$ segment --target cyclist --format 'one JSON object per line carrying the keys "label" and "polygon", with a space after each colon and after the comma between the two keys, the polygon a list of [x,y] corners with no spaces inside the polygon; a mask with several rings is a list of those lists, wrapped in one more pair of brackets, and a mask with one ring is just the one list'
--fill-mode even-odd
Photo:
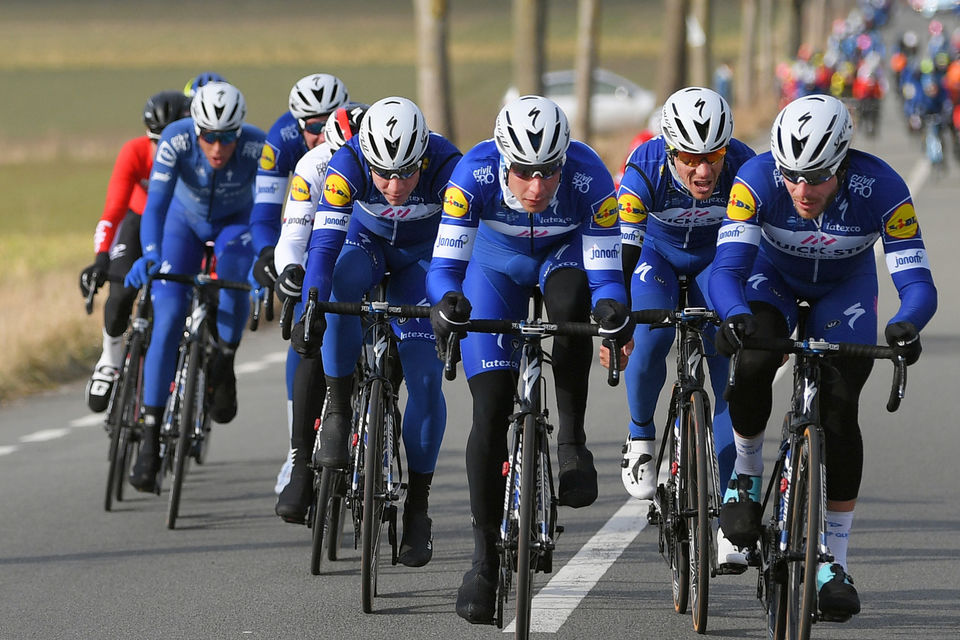
{"label": "cyclist", "polygon": [[[277,295],[283,301],[290,297],[293,302],[300,302],[306,253],[327,167],[333,153],[358,132],[361,119],[368,106],[349,102],[347,106],[338,108],[327,118],[324,133],[324,142],[309,151],[297,162],[289,191],[279,239],[276,244],[275,263],[279,276],[276,282]],[[313,498],[313,473],[309,465],[316,438],[315,421],[321,415],[325,388],[321,358],[300,358],[296,351],[292,351],[296,356],[296,369],[293,376],[292,411],[290,450],[291,469],[287,473],[288,482],[281,489],[275,508],[276,514],[289,523],[303,523]],[[302,305],[298,304],[294,311],[297,316],[302,315]]]}
{"label": "cyclist", "polygon": [[[739,170],[719,237],[710,290],[724,322],[717,334],[717,349],[731,355],[743,336],[788,337],[796,325],[798,299],[810,303],[809,335],[832,341],[872,344],[876,343],[878,279],[872,245],[881,238],[888,269],[899,294],[900,308],[884,329],[885,340],[913,365],[921,353],[919,334],[937,309],[937,295],[910,193],[902,178],[881,159],[849,147],[852,134],[850,115],[840,100],[829,96],[808,96],[790,103],[778,114],[771,131],[771,150],[749,161]],[[847,570],[848,540],[862,473],[863,447],[858,418],[859,395],[872,367],[871,359],[833,358],[836,375],[825,376],[819,394],[826,455],[826,541],[835,562],[822,564],[817,575],[820,610],[841,619],[860,612],[860,601]],[[747,350],[742,353],[736,374],[738,383],[729,398],[730,413],[738,438],[735,471],[723,499],[720,520],[731,541],[750,544],[759,532],[763,433],[771,411],[773,377],[783,358],[778,354]]]}
{"label": "cyclist", "polygon": [[186,97],[193,98],[197,90],[202,86],[210,82],[228,82],[225,78],[216,72],[206,71],[199,74],[188,81],[184,87],[183,92]]}
{"label": "cyclist", "polygon": [[[439,222],[444,187],[461,154],[454,145],[438,134],[430,132],[418,106],[404,97],[387,97],[374,103],[363,117],[358,135],[347,141],[329,162],[314,222],[303,285],[304,291],[316,286],[320,300],[357,301],[390,271],[387,298],[394,303],[417,304],[426,300],[424,277]],[[427,516],[428,496],[445,426],[446,408],[441,387],[442,367],[434,355],[434,334],[427,318],[393,323],[400,340],[398,350],[406,381],[408,397],[402,421],[402,434],[409,470],[399,561],[407,566],[423,566],[432,558],[432,520]],[[324,323],[327,327],[322,347],[327,396],[320,433],[318,460],[323,467],[344,468],[348,465],[348,441],[352,417],[351,397],[355,366],[362,348],[362,327],[358,317],[317,314],[312,336],[322,336]],[[304,322],[302,318],[293,329],[291,340],[302,355],[315,356],[317,344],[303,340]]]}
{"label": "cyclist", "polygon": [[[443,215],[427,280],[434,327],[441,345],[471,313],[478,318],[525,319],[532,287],[540,286],[550,320],[588,321],[591,313],[622,342],[628,341],[632,328],[621,269],[619,226],[612,178],[595,152],[584,143],[570,140],[568,120],[561,109],[547,98],[529,95],[509,103],[497,115],[493,139],[480,142],[466,154],[455,170],[445,191]],[[473,399],[473,421],[465,455],[475,544],[472,567],[465,575],[457,596],[456,613],[473,624],[489,624],[495,612],[499,556],[496,547],[503,506],[504,482],[500,467],[507,458],[506,433],[512,412],[519,358],[509,340],[495,334],[469,333],[461,342],[463,365]],[[593,503],[597,495],[597,477],[584,428],[588,378],[593,352],[591,338],[555,337],[552,352],[558,411],[559,504],[578,508]]]}
{"label": "cyclist", "polygon": [[[139,287],[156,272],[194,273],[199,270],[205,241],[214,241],[218,275],[225,280],[245,280],[253,259],[248,224],[257,165],[265,136],[260,129],[244,123],[246,109],[243,94],[230,83],[209,82],[198,89],[191,103],[191,116],[166,127],[159,142],[139,235],[144,255],[133,264],[125,280],[126,286]],[[143,432],[140,453],[131,474],[131,484],[140,491],[153,491],[159,463],[159,424],[176,367],[177,347],[189,299],[188,286],[159,280],[152,290],[154,322],[144,367]],[[209,386],[213,389],[209,414],[215,422],[226,423],[236,414],[236,382],[233,370],[234,353],[240,341],[249,306],[248,296],[241,291],[223,290],[220,294],[217,318],[218,351],[210,370]]]}
{"label": "cyclist", "polygon": [[[118,279],[125,276],[131,265],[141,255],[139,238],[140,218],[147,196],[146,188],[160,134],[167,124],[189,115],[189,99],[178,91],[163,91],[150,97],[144,106],[143,120],[147,130],[146,135],[131,139],[123,145],[116,159],[108,186],[104,211],[97,225],[94,238],[95,261],[81,272],[80,281],[81,292],[85,297],[91,288],[99,288],[111,275]],[[123,337],[136,296],[136,289],[112,283],[104,306],[103,349],[85,389],[86,402],[91,411],[101,412],[106,410],[123,356]]]}
{"label": "cyclist", "polygon": [[[745,161],[755,155],[749,147],[733,137],[733,113],[725,99],[709,88],[689,87],[673,93],[662,106],[660,121],[663,135],[636,149],[629,157],[618,194],[623,250],[623,274],[631,274],[629,286],[633,309],[675,308],[678,298],[678,275],[691,276],[690,305],[713,308],[707,289],[710,266],[716,250],[716,239],[736,172]],[[657,488],[654,411],[667,374],[666,359],[674,339],[675,330],[640,324],[634,330],[634,351],[625,373],[630,419],[621,465],[623,485],[632,497],[651,500]],[[715,401],[713,425],[721,484],[729,479],[735,455],[732,428],[723,394],[727,378],[728,360],[713,353],[711,334],[705,345]],[[729,544],[721,532],[718,537],[720,567],[738,574],[747,568],[745,556]]]}
{"label": "cyclist", "polygon": [[[342,81],[333,75],[316,72],[297,81],[289,93],[288,108],[269,129],[260,159],[256,182],[256,192],[250,222],[254,253],[257,257],[251,272],[251,284],[255,289],[273,287],[277,277],[274,261],[274,248],[280,233],[283,203],[287,193],[287,182],[297,163],[308,151],[324,143],[323,129],[328,115],[347,101],[348,93]],[[295,372],[300,358],[291,347],[287,354],[286,369],[288,438],[292,430],[292,404]],[[279,493],[288,481],[292,464],[292,452],[288,455],[278,474],[274,492]],[[322,407],[322,395],[317,400]]]}

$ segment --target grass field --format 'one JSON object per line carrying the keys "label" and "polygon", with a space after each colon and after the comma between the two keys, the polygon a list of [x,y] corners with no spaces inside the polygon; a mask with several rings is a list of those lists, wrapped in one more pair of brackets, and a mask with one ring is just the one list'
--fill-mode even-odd
{"label": "grass field", "polygon": [[[333,72],[345,81],[353,98],[369,102],[395,93],[415,98],[415,33],[411,2],[362,0],[351,15],[341,2],[296,0],[291,2],[91,0],[4,0],[0,7],[0,181],[0,260],[5,276],[0,284],[0,339],[8,355],[0,361],[0,401],[86,373],[99,351],[100,307],[91,318],[84,315],[76,281],[78,271],[92,259],[92,236],[116,152],[125,140],[142,133],[141,108],[149,95],[163,89],[178,89],[198,71],[217,70],[245,92],[249,121],[265,129],[285,110],[288,90],[299,77],[317,71]],[[456,143],[464,149],[489,136],[503,91],[512,82],[510,1],[490,0],[482,3],[448,0]],[[598,63],[647,87],[657,86],[662,0],[604,0]],[[573,64],[576,0],[552,0],[549,4],[547,69],[569,68]],[[714,51],[718,60],[736,60],[740,0],[714,1],[715,28]],[[620,164],[634,131],[595,142],[610,167]]]}

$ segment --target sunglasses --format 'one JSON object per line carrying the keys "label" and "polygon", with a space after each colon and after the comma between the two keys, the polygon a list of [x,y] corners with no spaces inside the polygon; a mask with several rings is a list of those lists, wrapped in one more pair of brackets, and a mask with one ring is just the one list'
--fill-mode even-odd
{"label": "sunglasses", "polygon": [[230,144],[236,141],[240,134],[240,130],[218,131],[213,131],[201,129],[198,135],[206,142],[210,144],[214,144],[217,142],[224,144]]}
{"label": "sunglasses", "polygon": [[509,169],[514,175],[524,180],[530,180],[537,177],[544,179],[549,179],[562,169],[563,163],[563,159],[550,164],[540,165],[530,165],[512,164]]}
{"label": "sunglasses", "polygon": [[778,169],[784,179],[792,183],[796,184],[802,181],[812,186],[823,184],[835,175],[835,170],[828,168],[824,168],[807,171],[797,171],[777,166]]}
{"label": "sunglasses", "polygon": [[690,167],[698,167],[701,163],[706,162],[711,165],[716,164],[725,157],[728,148],[724,147],[710,153],[698,154],[672,149],[670,152],[671,157],[677,160],[683,164]]}
{"label": "sunglasses", "polygon": [[419,160],[409,165],[396,169],[383,169],[370,165],[373,172],[379,177],[387,180],[396,179],[404,180],[410,178],[421,169],[421,161]]}
{"label": "sunglasses", "polygon": [[315,120],[308,122],[303,119],[299,119],[298,121],[302,130],[311,134],[316,135],[323,133],[326,124],[326,120],[320,121]]}

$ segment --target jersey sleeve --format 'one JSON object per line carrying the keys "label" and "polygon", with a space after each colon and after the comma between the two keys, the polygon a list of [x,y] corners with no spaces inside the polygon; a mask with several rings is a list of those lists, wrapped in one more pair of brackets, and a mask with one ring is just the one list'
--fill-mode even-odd
{"label": "jersey sleeve", "polygon": [[255,182],[254,206],[251,213],[250,224],[255,255],[265,247],[275,245],[280,232],[283,204],[288,192],[287,187],[289,178],[300,156],[292,153],[294,145],[289,142],[301,134],[289,112],[285,112],[271,127],[268,133],[260,155]]}
{"label": "jersey sleeve", "polygon": [[905,198],[887,211],[883,216],[884,229],[881,235],[886,265],[900,298],[899,309],[890,322],[909,321],[920,331],[929,321],[937,309],[937,294],[916,213],[907,189],[904,184]]}
{"label": "jersey sleeve", "polygon": [[146,194],[141,180],[148,177],[151,163],[149,138],[143,137],[126,142],[118,154],[108,184],[104,210],[96,228],[94,242],[94,253],[106,252],[110,249],[118,227],[128,211],[133,210],[138,213],[142,213]]}
{"label": "jersey sleeve", "polygon": [[761,237],[760,216],[760,202],[754,190],[739,175],[732,186],[726,212],[726,218],[721,224],[717,239],[717,250],[709,281],[710,296],[721,318],[743,313],[751,313],[745,297],[745,286],[757,254]]}
{"label": "jersey sleeve", "polygon": [[172,200],[180,169],[181,162],[180,155],[187,152],[191,145],[188,133],[177,128],[172,131],[170,125],[164,131],[159,142],[150,177],[147,200],[141,220],[141,243],[144,253],[153,252],[160,253],[163,228],[168,208]]}
{"label": "jersey sleeve", "polygon": [[602,298],[610,298],[629,306],[627,298],[622,268],[622,239],[619,221],[619,210],[612,179],[598,157],[596,161],[601,170],[597,171],[586,196],[589,209],[589,218],[580,227],[580,233],[584,267],[586,272],[593,306]]}
{"label": "jersey sleeve", "polygon": [[643,147],[639,147],[630,155],[625,166],[626,167],[617,192],[617,200],[619,211],[619,222],[623,244],[639,247],[642,244],[646,228],[648,211],[652,210],[654,199],[651,182],[637,163]]}
{"label": "jersey sleeve", "polygon": [[427,296],[434,305],[449,291],[461,292],[466,269],[472,255],[482,211],[482,199],[477,197],[479,193],[479,186],[469,169],[458,167],[454,170],[444,192],[443,209],[429,269],[426,276]]}
{"label": "jersey sleeve", "polygon": [[314,159],[308,154],[298,162],[291,180],[275,252],[275,266],[279,274],[289,265],[298,264],[303,267],[323,183],[324,176],[319,174]]}

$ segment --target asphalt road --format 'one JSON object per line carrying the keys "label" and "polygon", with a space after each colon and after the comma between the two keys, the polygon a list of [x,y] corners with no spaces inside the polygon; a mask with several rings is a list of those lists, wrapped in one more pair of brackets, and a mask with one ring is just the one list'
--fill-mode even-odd
{"label": "asphalt road", "polygon": [[[131,493],[111,514],[101,509],[107,440],[98,420],[86,413],[80,383],[0,408],[0,638],[495,638],[500,632],[494,627],[472,627],[456,617],[453,601],[472,548],[463,458],[471,404],[462,379],[447,384],[448,425],[431,498],[435,543],[434,560],[424,569],[383,566],[373,615],[360,612],[359,554],[351,548],[319,578],[309,574],[309,529],[282,523],[273,513],[275,476],[286,450],[283,368],[284,346],[274,326],[246,336],[238,356],[240,415],[231,425],[215,426],[208,463],[187,475],[177,530],[165,529],[166,498]],[[878,140],[857,140],[854,145],[885,157],[910,182],[941,297],[938,314],[923,334],[924,355],[910,373],[907,396],[899,413],[887,414],[883,407],[890,379],[890,367],[878,364],[863,395],[862,414],[867,464],[848,557],[864,607],[862,613],[846,624],[817,624],[815,638],[930,639],[957,638],[960,616],[960,513],[956,489],[960,436],[951,398],[960,376],[960,331],[957,327],[960,219],[955,215],[960,165],[952,161],[945,179],[927,179],[916,139],[908,138],[890,102]],[[619,451],[626,425],[624,390],[607,388],[600,368],[594,368],[588,419],[590,444],[596,456],[601,482],[599,501],[587,510],[560,509],[566,531],[559,540],[552,583],[540,578],[536,628],[553,629],[541,637],[695,637],[689,617],[672,611],[668,569],[656,549],[656,531],[644,527],[645,504],[628,500],[619,480]],[[711,589],[709,635],[733,638],[764,638],[762,612],[755,596],[756,572],[717,579]],[[881,269],[880,321],[893,314],[897,294]],[[772,424],[777,424],[790,388],[781,383]]]}

